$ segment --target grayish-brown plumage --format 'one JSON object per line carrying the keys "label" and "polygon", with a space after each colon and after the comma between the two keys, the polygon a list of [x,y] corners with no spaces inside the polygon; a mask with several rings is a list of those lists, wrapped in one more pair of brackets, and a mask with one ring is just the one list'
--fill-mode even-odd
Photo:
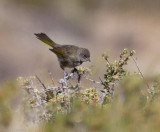
{"label": "grayish-brown plumage", "polygon": [[38,33],[36,34],[35,32],[35,34],[39,40],[43,41],[46,44],[52,47],[50,50],[51,51],[56,54],[61,68],[64,70],[64,68],[75,68],[77,66],[81,65],[83,62],[90,61],[90,54],[89,50],[85,48],[81,48],[77,46],[71,45],[61,45],[56,43],[49,38],[46,34],[42,33]]}

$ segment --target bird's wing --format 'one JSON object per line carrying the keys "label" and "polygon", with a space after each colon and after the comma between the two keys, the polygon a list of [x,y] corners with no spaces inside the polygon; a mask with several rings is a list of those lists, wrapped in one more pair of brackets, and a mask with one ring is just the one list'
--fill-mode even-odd
{"label": "bird's wing", "polygon": [[57,55],[57,56],[61,56],[66,58],[70,57],[73,58],[77,56],[77,50],[79,47],[72,45],[59,45],[61,46],[57,46],[52,49],[49,49]]}

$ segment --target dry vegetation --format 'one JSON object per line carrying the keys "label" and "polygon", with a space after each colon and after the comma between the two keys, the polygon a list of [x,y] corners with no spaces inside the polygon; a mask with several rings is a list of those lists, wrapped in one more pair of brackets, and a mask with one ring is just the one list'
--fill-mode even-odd
{"label": "dry vegetation", "polygon": [[[160,1],[158,0],[150,1],[152,0],[115,0],[81,0],[77,1],[73,0],[12,0],[0,0],[0,83],[0,132],[65,132],[99,132],[103,131],[114,132],[160,132],[160,74],[158,73],[160,70],[159,52],[160,32]],[[65,73],[63,76],[56,57],[42,44],[40,44],[34,36],[34,32],[46,32],[55,42],[65,44],[71,44],[90,49],[91,55],[91,63],[85,67],[78,67],[76,73]],[[119,53],[125,47],[129,49],[135,49],[137,53],[135,58],[135,50],[130,51],[126,49]],[[103,51],[111,52],[107,54],[102,54],[102,59],[100,55]],[[47,73],[48,70],[52,72]]]}
{"label": "dry vegetation", "polygon": [[[52,84],[51,86],[46,86],[38,76],[31,76],[26,78],[20,77],[18,79],[19,85],[17,86],[15,82],[11,81],[3,85],[0,93],[1,107],[0,122],[2,130],[12,129],[10,125],[12,121],[13,113],[9,104],[18,90],[22,88],[25,92],[23,96],[23,101],[17,109],[22,112],[23,120],[21,120],[21,124],[25,124],[25,126],[20,126],[18,127],[20,131],[78,131],[82,132],[89,131],[107,131],[114,132],[116,131],[121,132],[136,131],[155,132],[160,130],[159,123],[160,112],[159,111],[160,105],[159,101],[160,83],[160,76],[145,77],[140,70],[134,56],[135,51],[129,51],[125,48],[120,55],[120,58],[113,63],[109,61],[108,55],[103,54],[102,56],[106,62],[106,71],[104,74],[104,78],[102,79],[97,76],[97,81],[90,79],[91,70],[83,67],[78,67],[76,73],[64,74],[64,77],[57,81],[53,79],[53,75],[49,73]],[[132,73],[124,69],[124,65],[128,65],[129,60],[134,61],[139,71]],[[97,86],[89,88],[83,87],[83,83],[85,79],[91,83],[100,85],[102,89],[95,87]]]}

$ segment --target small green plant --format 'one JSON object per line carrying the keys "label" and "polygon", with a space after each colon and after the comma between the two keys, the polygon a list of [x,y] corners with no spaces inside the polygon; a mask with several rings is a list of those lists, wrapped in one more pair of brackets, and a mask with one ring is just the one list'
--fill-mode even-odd
{"label": "small green plant", "polygon": [[102,91],[104,94],[104,102],[101,103],[107,102],[111,102],[111,101],[113,94],[114,88],[117,82],[118,82],[123,79],[123,77],[127,76],[128,72],[123,68],[125,64],[126,65],[127,65],[129,60],[130,60],[130,56],[131,57],[134,55],[135,51],[133,50],[129,51],[126,49],[124,49],[120,54],[120,59],[117,61],[116,59],[115,62],[111,63],[109,60],[109,59],[108,55],[102,54],[102,56],[107,62],[106,67],[107,69],[105,74],[104,75],[104,82],[101,83],[104,85],[104,90]]}

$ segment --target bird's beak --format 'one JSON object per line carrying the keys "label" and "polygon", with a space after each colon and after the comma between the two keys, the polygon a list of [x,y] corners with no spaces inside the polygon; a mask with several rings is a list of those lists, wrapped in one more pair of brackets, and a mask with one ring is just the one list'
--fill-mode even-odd
{"label": "bird's beak", "polygon": [[90,58],[89,57],[88,61],[91,62]]}

